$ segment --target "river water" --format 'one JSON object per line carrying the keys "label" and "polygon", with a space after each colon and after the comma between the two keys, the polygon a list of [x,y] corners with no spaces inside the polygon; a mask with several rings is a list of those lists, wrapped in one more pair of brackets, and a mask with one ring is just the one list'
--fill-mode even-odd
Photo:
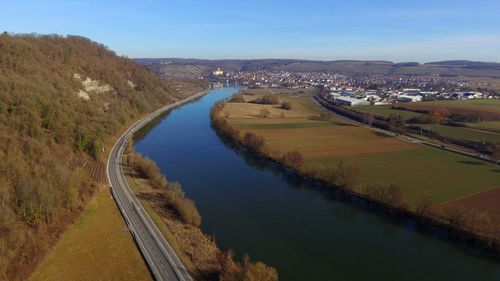
{"label": "river water", "polygon": [[226,145],[216,134],[210,126],[209,111],[213,104],[234,94],[238,88],[224,88],[212,91],[201,99],[174,110],[152,123],[137,134],[135,149],[155,161],[170,180],[180,182],[187,195],[194,200],[201,214],[203,231],[214,236],[217,243],[224,250],[233,249],[239,257],[246,253],[254,260],[260,260],[277,268],[281,280],[337,280],[342,281],[359,280],[482,280],[500,280],[500,262],[489,259],[474,250],[440,238],[436,235],[416,230],[412,222],[396,220],[355,203],[337,199],[322,188],[293,177],[272,164],[259,161]]}

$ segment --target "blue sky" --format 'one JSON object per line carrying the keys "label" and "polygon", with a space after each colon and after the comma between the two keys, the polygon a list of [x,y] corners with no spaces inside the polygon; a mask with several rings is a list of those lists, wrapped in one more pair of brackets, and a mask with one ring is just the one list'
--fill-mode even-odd
{"label": "blue sky", "polygon": [[464,59],[500,62],[500,0],[433,0],[406,1],[402,0],[351,0],[347,1],[325,0],[290,1],[274,0],[240,0],[226,1],[190,0],[138,1],[92,0],[12,1],[0,0],[0,30],[16,33],[42,33],[73,34],[88,37],[108,46],[119,54],[131,57],[160,57],[221,58],[294,58],[327,60],[344,59],[380,59],[396,61],[418,61],[422,62],[451,59]]}

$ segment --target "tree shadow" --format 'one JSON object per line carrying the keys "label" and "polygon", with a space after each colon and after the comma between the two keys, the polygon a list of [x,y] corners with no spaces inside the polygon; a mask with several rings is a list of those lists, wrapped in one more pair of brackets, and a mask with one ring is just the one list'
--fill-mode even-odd
{"label": "tree shadow", "polygon": [[386,134],[378,131],[373,131],[372,133],[377,136],[380,137],[392,138],[392,136]]}
{"label": "tree shadow", "polygon": [[469,165],[484,165],[484,163],[482,162],[477,161],[465,160],[461,160],[456,162]]}
{"label": "tree shadow", "polygon": [[337,126],[353,126],[355,125],[339,121],[332,121],[332,125],[333,124]]}

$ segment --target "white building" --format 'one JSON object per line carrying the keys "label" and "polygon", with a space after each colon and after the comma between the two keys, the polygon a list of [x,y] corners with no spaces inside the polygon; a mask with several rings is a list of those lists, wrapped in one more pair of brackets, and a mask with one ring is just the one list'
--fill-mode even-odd
{"label": "white building", "polygon": [[421,102],[422,100],[422,96],[418,95],[400,95],[398,99],[401,102]]}
{"label": "white building", "polygon": [[335,98],[335,102],[336,102],[343,105],[350,106],[357,106],[370,105],[370,102],[369,102],[365,100],[348,97],[339,97]]}
{"label": "white building", "polygon": [[224,72],[220,69],[222,68],[217,68],[217,70],[214,70],[213,73],[214,76],[220,76],[224,75]]}

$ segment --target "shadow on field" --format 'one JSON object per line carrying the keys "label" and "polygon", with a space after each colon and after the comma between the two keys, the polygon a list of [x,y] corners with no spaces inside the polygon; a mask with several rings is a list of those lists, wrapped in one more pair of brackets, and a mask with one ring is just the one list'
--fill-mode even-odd
{"label": "shadow on field", "polygon": [[377,136],[380,137],[392,138],[392,136],[386,134],[381,132],[375,131],[372,132],[372,133]]}
{"label": "shadow on field", "polygon": [[492,169],[491,171],[495,173],[500,173],[500,169]]}
{"label": "shadow on field", "polygon": [[339,121],[332,121],[332,124],[338,126],[353,126],[355,125]]}
{"label": "shadow on field", "polygon": [[482,162],[476,161],[466,160],[462,160],[460,161],[456,161],[463,164],[474,165],[484,165],[484,163]]}

